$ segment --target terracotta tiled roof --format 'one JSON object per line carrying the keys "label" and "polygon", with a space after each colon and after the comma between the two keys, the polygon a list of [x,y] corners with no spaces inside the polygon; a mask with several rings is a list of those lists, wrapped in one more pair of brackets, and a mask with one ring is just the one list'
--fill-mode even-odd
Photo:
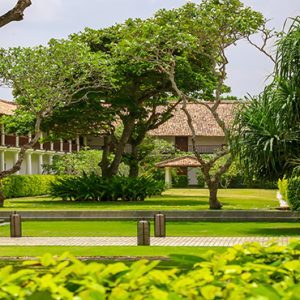
{"label": "terracotta tiled roof", "polygon": [[4,100],[0,99],[0,115],[12,115],[17,106],[14,102]]}
{"label": "terracotta tiled roof", "polygon": [[159,168],[168,167],[199,167],[200,165],[200,164],[196,158],[192,156],[185,156],[183,157],[179,157],[172,159],[167,160],[157,163],[155,166]]}
{"label": "terracotta tiled roof", "polygon": [[[198,104],[188,104],[187,108],[191,115],[197,136],[224,136],[223,132],[214,119],[214,118],[208,109],[204,105]],[[192,136],[191,132],[187,122],[187,118],[185,114],[182,110],[180,104],[174,112],[172,118],[157,128],[149,132],[150,135],[157,136]],[[234,114],[234,110],[238,103],[234,101],[228,101],[220,104],[217,110],[222,120],[228,125],[232,122]]]}

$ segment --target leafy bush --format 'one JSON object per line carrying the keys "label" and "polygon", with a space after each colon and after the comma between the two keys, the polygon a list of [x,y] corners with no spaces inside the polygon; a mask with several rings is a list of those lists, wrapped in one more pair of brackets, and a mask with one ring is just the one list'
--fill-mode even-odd
{"label": "leafy bush", "polygon": [[241,245],[230,248],[223,254],[216,254],[212,250],[201,256],[171,256],[181,266],[189,266],[185,268],[158,270],[156,267],[159,262],[155,261],[140,260],[128,266],[120,262],[107,265],[94,262],[88,263],[81,262],[66,253],[58,257],[53,257],[48,253],[36,261],[24,261],[22,270],[14,271],[12,266],[8,265],[0,269],[0,299],[10,300],[15,299],[21,300],[38,299],[48,300],[57,299],[71,300],[98,299],[123,300],[132,299],[156,300],[169,299],[258,299],[299,299],[300,273],[300,242],[293,242],[286,246],[272,245],[268,247],[261,246],[257,243]]}
{"label": "leafy bush", "polygon": [[50,193],[53,197],[60,197],[64,200],[77,201],[115,201],[119,200],[130,201],[142,201],[147,197],[159,194],[164,190],[164,182],[154,180],[153,178],[141,176],[136,178],[117,176],[110,178],[103,178],[93,173],[89,174],[84,174],[81,176],[63,176],[59,178],[51,184]]}
{"label": "leafy bush", "polygon": [[178,175],[174,177],[172,177],[173,181],[172,183],[173,187],[183,188],[188,186],[189,180],[187,175]]}
{"label": "leafy bush", "polygon": [[5,177],[2,181],[4,193],[7,198],[22,197],[29,196],[35,196],[49,194],[50,189],[50,185],[55,179],[55,175],[12,175],[8,177]]}
{"label": "leafy bush", "polygon": [[201,172],[197,174],[197,181],[198,185],[200,188],[204,188],[205,186],[205,180],[203,175]]}
{"label": "leafy bush", "polygon": [[290,208],[293,210],[300,210],[300,177],[295,177],[288,180],[287,198]]}
{"label": "leafy bush", "polygon": [[288,198],[287,191],[288,193],[288,178],[287,180],[284,176],[284,178],[278,180],[278,188],[281,195],[284,200],[287,200]]}

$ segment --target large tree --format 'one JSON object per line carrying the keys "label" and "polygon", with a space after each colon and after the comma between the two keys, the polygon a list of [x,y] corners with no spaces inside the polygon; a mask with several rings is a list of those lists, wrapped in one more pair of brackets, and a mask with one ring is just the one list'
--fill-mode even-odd
{"label": "large tree", "polygon": [[[170,56],[169,61],[164,62],[160,67],[162,71],[168,76],[175,94],[182,100],[183,106],[182,108],[186,114],[188,123],[192,133],[192,139],[193,151],[201,165],[200,167],[209,190],[209,203],[211,209],[218,209],[222,206],[217,197],[217,193],[222,174],[226,172],[230,166],[233,160],[233,155],[227,146],[223,149],[213,154],[209,160],[199,153],[196,146],[196,136],[192,118],[187,108],[187,104],[190,102],[205,106],[208,112],[212,114],[215,120],[224,133],[227,143],[230,135],[230,126],[224,122],[220,116],[218,109],[222,101],[221,95],[229,89],[223,84],[227,76],[226,69],[228,62],[226,51],[230,46],[234,45],[240,40],[247,38],[258,30],[264,23],[264,19],[262,15],[243,5],[239,0],[227,0],[223,1],[209,0],[205,0],[200,5],[190,3],[179,9],[178,20],[178,24],[185,24],[185,26],[190,27],[190,33],[195,40],[194,47],[203,50],[202,54],[206,56],[210,59],[212,68],[211,71],[214,75],[216,79],[213,87],[214,93],[213,99],[210,99],[210,103],[203,101],[203,97],[200,98],[194,91],[184,90],[179,86],[179,82],[174,73],[177,65],[176,55]],[[226,156],[225,162],[216,171],[214,167],[217,161]],[[208,52],[206,45],[210,45]],[[166,14],[163,10],[161,13]]]}
{"label": "large tree", "polygon": [[[8,128],[12,127],[20,133],[32,132],[33,138],[26,144],[22,145],[18,154],[18,159],[12,168],[0,172],[0,179],[14,173],[19,170],[24,159],[26,151],[31,148],[39,141],[41,134],[41,125],[44,120],[51,117],[54,111],[85,99],[88,93],[86,90],[88,81],[89,92],[91,90],[91,86],[96,89],[107,88],[110,84],[107,78],[108,69],[106,63],[105,58],[91,53],[86,45],[81,43],[61,40],[51,40],[47,46],[39,46],[32,48],[11,48],[7,50],[3,49],[0,50],[0,84],[12,87],[15,101],[18,106],[13,117],[6,119]],[[3,204],[4,196],[0,196],[0,204]]]}
{"label": "large tree", "polygon": [[[184,27],[179,28],[175,14],[163,18],[159,16],[145,20],[128,20],[123,24],[100,30],[87,29],[83,32],[72,36],[72,40],[86,43],[90,48],[92,53],[100,53],[105,56],[112,70],[110,79],[115,83],[115,88],[106,92],[93,90],[89,95],[89,101],[95,105],[109,113],[110,118],[103,120],[103,114],[89,113],[89,119],[91,123],[100,125],[104,138],[103,156],[100,164],[103,176],[112,176],[116,174],[123,157],[126,144],[130,144],[131,148],[130,159],[125,160],[130,164],[130,176],[137,176],[139,159],[138,148],[149,130],[156,128],[170,118],[173,110],[181,100],[172,96],[172,87],[168,78],[159,67],[164,61],[168,61],[170,56],[176,53],[178,63],[175,71],[181,89],[199,91],[211,95],[214,77],[211,71],[210,60],[203,54],[201,59],[195,61],[194,56],[201,57],[197,48],[190,47],[193,39]],[[77,124],[82,125],[86,128],[90,125],[79,121],[87,107],[82,107],[81,113],[78,104],[77,117],[60,118],[72,130],[75,119]],[[65,130],[66,126],[60,126]],[[190,63],[185,62],[189,59]]]}
{"label": "large tree", "polygon": [[241,164],[244,168],[246,174],[251,177],[276,180],[284,175],[290,175],[299,162],[300,154],[300,18],[296,17],[288,30],[277,43],[277,53],[275,59],[275,66],[272,83],[266,87],[262,94],[251,99],[244,106],[239,116],[238,121],[237,134],[232,141],[232,148],[236,150],[239,155]]}

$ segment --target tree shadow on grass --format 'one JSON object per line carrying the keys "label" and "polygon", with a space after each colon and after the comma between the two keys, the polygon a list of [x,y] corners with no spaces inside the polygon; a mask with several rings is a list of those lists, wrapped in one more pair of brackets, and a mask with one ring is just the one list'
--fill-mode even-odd
{"label": "tree shadow on grass", "polygon": [[274,238],[277,236],[296,236],[300,237],[300,227],[283,228],[279,227],[278,228],[274,227],[275,228],[254,228],[248,231],[249,234],[265,236],[274,236]]}

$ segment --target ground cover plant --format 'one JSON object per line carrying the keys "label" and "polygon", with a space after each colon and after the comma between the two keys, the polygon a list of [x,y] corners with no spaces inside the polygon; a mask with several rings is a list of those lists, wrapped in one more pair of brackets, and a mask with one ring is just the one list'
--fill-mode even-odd
{"label": "ground cover plant", "polygon": [[[290,223],[274,222],[200,222],[175,222],[167,221],[166,231],[168,236],[267,236],[300,236],[300,224],[295,222]],[[22,223],[23,236],[43,236],[47,237],[56,236],[104,236],[136,236],[137,230],[137,221],[130,221],[26,221]],[[9,224],[0,227],[0,236],[10,236]],[[150,224],[152,235],[154,226],[153,221]]]}
{"label": "ground cover plant", "polygon": [[[145,201],[133,202],[125,202],[121,201],[111,202],[67,202],[60,199],[53,199],[50,197],[32,197],[12,199],[6,199],[3,210],[89,210],[203,210],[207,209],[208,189],[170,189],[163,192],[162,196],[154,196],[150,198],[146,198]],[[223,189],[219,191],[219,197],[223,204],[222,209],[274,209],[280,205],[276,197],[276,190],[250,189]]]}
{"label": "ground cover plant", "polygon": [[[13,267],[9,265],[0,269],[0,298],[7,299],[78,299],[167,299],[296,299],[300,299],[299,293],[300,275],[300,246],[299,242],[293,242],[286,246],[272,245],[268,247],[263,247],[257,243],[234,246],[221,254],[210,251],[198,256],[172,256],[179,264],[190,265],[190,268],[178,268],[163,270],[156,269],[159,261],[140,260],[129,266],[120,262],[108,265],[96,263],[83,263],[68,254],[64,254],[56,258],[49,254],[45,254],[39,260],[24,262],[24,269],[14,272]],[[35,266],[42,266],[44,270],[34,269]]]}
{"label": "ground cover plant", "polygon": [[65,176],[57,178],[57,180],[51,183],[50,190],[50,195],[55,198],[57,197],[61,198],[65,201],[116,201],[120,200],[127,201],[144,201],[145,197],[150,197],[154,195],[160,195],[164,189],[164,182],[155,180],[151,177],[142,176],[138,177],[132,177],[116,176],[108,178],[100,176],[94,173],[88,174],[84,173],[80,176]]}

